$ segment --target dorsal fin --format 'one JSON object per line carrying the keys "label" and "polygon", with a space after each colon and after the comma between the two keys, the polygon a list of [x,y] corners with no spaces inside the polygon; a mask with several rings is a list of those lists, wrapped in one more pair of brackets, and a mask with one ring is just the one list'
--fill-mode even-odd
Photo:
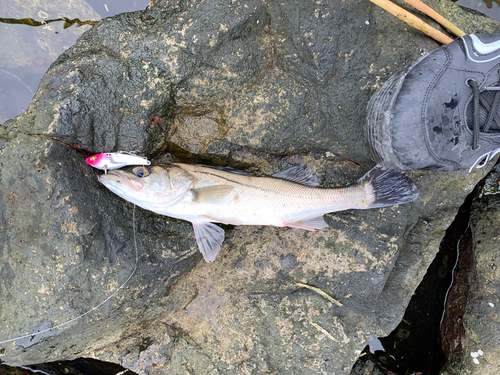
{"label": "dorsal fin", "polygon": [[306,165],[301,165],[303,166],[298,166],[290,168],[286,170],[273,174],[272,177],[283,179],[304,185],[311,187],[315,187],[318,186],[318,179],[314,172]]}

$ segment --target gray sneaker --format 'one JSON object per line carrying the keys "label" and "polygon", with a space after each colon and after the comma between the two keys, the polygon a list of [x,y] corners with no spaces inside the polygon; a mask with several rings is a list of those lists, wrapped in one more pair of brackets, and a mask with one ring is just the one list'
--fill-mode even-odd
{"label": "gray sneaker", "polygon": [[429,170],[452,170],[480,168],[486,165],[500,150],[500,33],[487,35],[467,35],[422,57],[411,65],[396,73],[374,94],[369,103],[365,130],[369,151],[375,162],[390,168],[404,170],[424,169]]}

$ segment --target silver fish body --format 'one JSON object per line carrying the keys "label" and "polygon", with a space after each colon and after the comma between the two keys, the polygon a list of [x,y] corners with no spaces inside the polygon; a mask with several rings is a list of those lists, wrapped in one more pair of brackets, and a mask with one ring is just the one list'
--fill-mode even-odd
{"label": "silver fish body", "polygon": [[418,198],[418,189],[399,172],[377,166],[369,172],[354,185],[342,188],[317,188],[316,176],[306,167],[295,167],[269,177],[259,177],[204,166],[175,163],[164,165],[153,165],[149,168],[139,167],[111,171],[107,174],[101,175],[99,180],[110,190],[124,199],[141,207],[163,215],[186,220],[192,223],[199,248],[207,262],[213,261],[219,251],[224,239],[224,230],[213,223],[220,223],[238,225],[267,225],[298,228],[312,231],[328,226],[322,217],[325,213],[349,209],[365,209],[406,203]]}

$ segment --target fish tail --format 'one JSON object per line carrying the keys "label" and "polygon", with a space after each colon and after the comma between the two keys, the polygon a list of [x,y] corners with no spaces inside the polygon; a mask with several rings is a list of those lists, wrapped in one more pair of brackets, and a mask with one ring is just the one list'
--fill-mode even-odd
{"label": "fish tail", "polygon": [[390,206],[402,204],[410,202],[414,200],[418,197],[419,193],[418,189],[412,181],[404,176],[402,172],[377,165],[364,175],[358,182],[367,184],[366,185],[367,192],[373,202],[366,208],[374,208]]}

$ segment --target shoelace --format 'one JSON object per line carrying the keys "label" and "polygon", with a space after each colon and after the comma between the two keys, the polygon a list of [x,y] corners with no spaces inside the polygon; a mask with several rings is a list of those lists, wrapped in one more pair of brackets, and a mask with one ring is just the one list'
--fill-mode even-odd
{"label": "shoelace", "polygon": [[[494,99],[491,106],[484,97],[480,96],[479,88],[477,84],[474,80],[470,79],[466,82],[473,89],[473,129],[472,150],[476,150],[479,146],[478,144],[480,132],[487,133],[490,129],[494,121],[500,129],[500,118],[497,111],[500,100],[500,86],[485,87],[485,91],[495,91]],[[484,126],[481,130],[480,121],[480,114],[479,109],[480,103],[485,108],[488,113],[488,117]]]}

